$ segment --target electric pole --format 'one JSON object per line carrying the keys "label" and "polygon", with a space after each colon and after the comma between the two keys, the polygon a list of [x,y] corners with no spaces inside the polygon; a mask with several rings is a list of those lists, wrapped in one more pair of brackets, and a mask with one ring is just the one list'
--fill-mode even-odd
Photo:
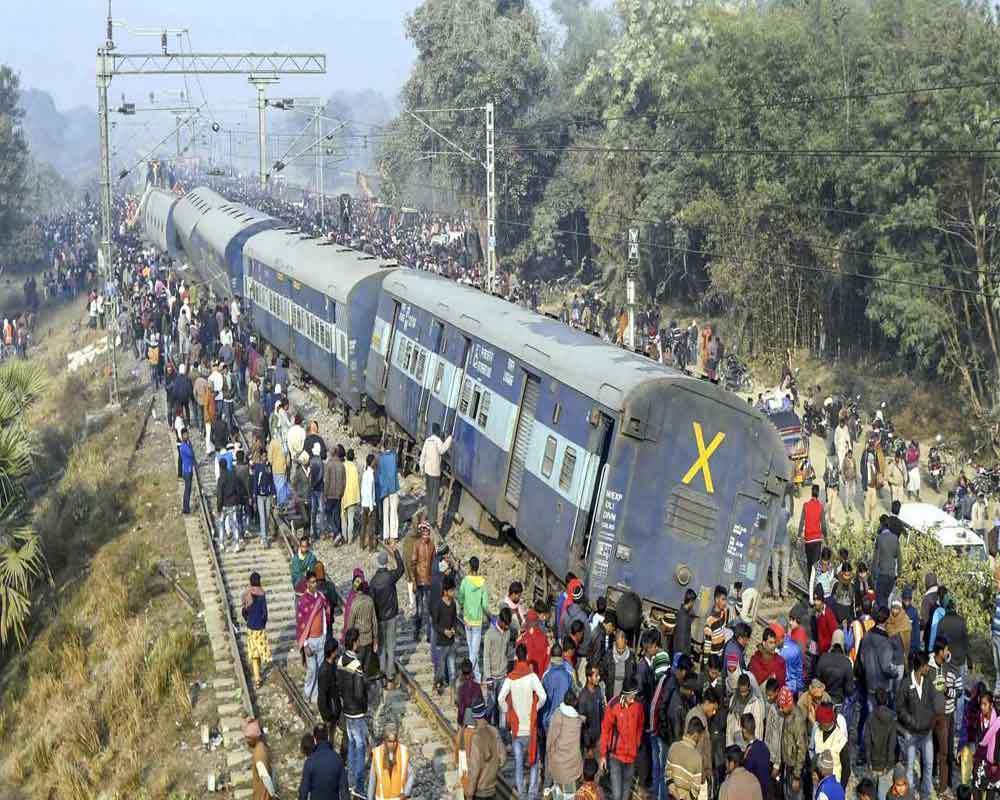
{"label": "electric pole", "polygon": [[[112,264],[112,226],[111,179],[108,90],[113,77],[123,75],[159,75],[246,74],[252,77],[269,76],[276,82],[279,74],[326,74],[326,54],[308,53],[168,53],[165,31],[161,38],[162,53],[144,53],[128,54],[117,52],[113,38],[113,23],[109,4],[105,43],[97,52],[96,80],[98,95],[98,112],[100,155],[101,232],[98,266],[106,284],[111,283],[114,290],[111,295],[111,316],[115,330],[110,333],[111,374],[110,400],[113,405],[119,403],[118,357],[116,336],[119,292]],[[261,141],[263,145],[263,112],[261,112]],[[128,173],[127,169],[119,177],[124,178]]]}
{"label": "electric pole", "polygon": [[275,76],[252,75],[247,80],[256,87],[258,94],[258,136],[259,158],[259,179],[261,191],[266,191],[268,174],[267,167],[266,111],[268,102],[266,96],[266,86],[279,83],[279,78]]}
{"label": "electric pole", "polygon": [[485,166],[486,174],[487,212],[487,292],[491,294],[496,290],[496,208],[495,183],[494,117],[494,105],[492,101],[485,106],[486,120],[486,161]]}
{"label": "electric pole", "polygon": [[[454,154],[460,155],[482,166],[486,173],[486,258],[487,276],[485,289],[489,293],[495,292],[496,266],[496,222],[494,112],[494,104],[491,100],[485,106],[466,108],[448,108],[405,110],[408,115],[412,117],[431,133],[437,136],[454,149]],[[418,113],[445,112],[455,113],[485,111],[486,155],[485,160],[473,155],[418,116]]]}
{"label": "electric pole", "polygon": [[635,328],[635,284],[640,262],[639,237],[639,227],[630,227],[628,233],[628,254],[626,270],[626,297],[628,320],[628,325],[626,335],[627,345],[630,350],[634,350],[636,345]]}

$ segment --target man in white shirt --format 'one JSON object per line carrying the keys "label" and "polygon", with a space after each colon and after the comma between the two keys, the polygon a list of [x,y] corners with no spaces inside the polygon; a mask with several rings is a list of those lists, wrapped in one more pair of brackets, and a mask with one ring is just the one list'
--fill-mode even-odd
{"label": "man in white shirt", "polygon": [[425,502],[427,517],[436,530],[438,526],[438,505],[440,488],[441,466],[441,458],[449,449],[452,443],[452,437],[448,436],[443,442],[440,437],[441,429],[439,423],[432,423],[432,435],[428,437],[423,444],[419,461],[419,466],[425,477]]}

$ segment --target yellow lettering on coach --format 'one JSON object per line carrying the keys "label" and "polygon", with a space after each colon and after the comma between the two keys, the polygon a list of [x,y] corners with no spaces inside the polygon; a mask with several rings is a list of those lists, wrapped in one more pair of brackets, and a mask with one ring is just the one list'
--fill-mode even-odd
{"label": "yellow lettering on coach", "polygon": [[710,458],[725,438],[725,432],[718,432],[706,449],[702,428],[699,422],[693,422],[693,429],[698,452],[698,457],[682,479],[682,483],[686,485],[692,481],[697,473],[701,471],[704,481],[706,491],[709,495],[714,493],[714,488],[710,466]]}

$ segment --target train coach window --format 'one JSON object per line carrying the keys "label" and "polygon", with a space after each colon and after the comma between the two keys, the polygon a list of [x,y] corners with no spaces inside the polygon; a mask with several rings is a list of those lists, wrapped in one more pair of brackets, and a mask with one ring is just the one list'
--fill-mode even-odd
{"label": "train coach window", "polygon": [[479,427],[485,430],[488,420],[491,401],[491,393],[484,390],[482,394],[482,398],[479,405],[477,420]]}
{"label": "train coach window", "polygon": [[552,419],[552,424],[558,424],[561,414],[561,403],[556,403],[553,410]]}
{"label": "train coach window", "polygon": [[472,391],[472,398],[468,414],[471,419],[476,422],[482,397],[482,390],[478,387],[474,387]]}
{"label": "train coach window", "polygon": [[416,359],[415,375],[416,381],[422,384],[424,379],[426,366],[426,352],[421,348]]}
{"label": "train coach window", "polygon": [[435,394],[439,394],[441,390],[443,380],[444,368],[445,367],[443,359],[439,359],[436,366],[436,371],[432,390]]}
{"label": "train coach window", "polygon": [[467,377],[463,382],[459,405],[459,412],[462,414],[467,414],[471,398],[471,382]]}
{"label": "train coach window", "polygon": [[545,448],[542,461],[541,470],[543,477],[548,478],[552,475],[557,447],[557,440],[552,436],[548,436],[546,440]]}
{"label": "train coach window", "polygon": [[559,481],[559,487],[565,491],[569,491],[572,485],[575,470],[576,456],[575,448],[567,446],[564,452],[563,457]]}

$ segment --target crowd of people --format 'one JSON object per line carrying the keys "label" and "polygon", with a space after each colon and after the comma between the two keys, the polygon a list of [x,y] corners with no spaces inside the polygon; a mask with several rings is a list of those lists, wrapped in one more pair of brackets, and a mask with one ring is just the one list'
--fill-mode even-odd
{"label": "crowd of people", "polygon": [[[271,510],[300,519],[304,531],[290,568],[296,602],[296,644],[305,665],[304,696],[323,720],[305,739],[299,798],[340,798],[342,789],[369,799],[411,796],[415,776],[404,731],[386,724],[373,747],[369,725],[379,692],[395,688],[395,642],[401,615],[412,614],[417,641],[429,643],[436,691],[455,705],[455,756],[466,798],[494,798],[499,771],[512,753],[517,797],[625,800],[635,786],[655,800],[840,799],[850,786],[858,798],[1000,797],[999,721],[992,689],[971,674],[968,627],[949,590],[928,573],[921,588],[901,585],[902,549],[899,497],[892,493],[888,513],[880,514],[881,486],[895,487],[876,440],[864,444],[858,471],[867,516],[877,532],[870,554],[831,551],[827,508],[816,485],[797,520],[812,596],[765,629],[756,648],[750,648],[752,629],[728,587],[716,587],[710,611],[699,620],[691,590],[673,621],[625,630],[601,597],[588,604],[584,582],[570,574],[559,597],[529,603],[515,580],[502,597],[491,597],[478,558],[452,553],[440,536],[437,500],[441,467],[451,442],[436,430],[421,447],[420,464],[428,489],[426,509],[407,524],[398,520],[399,466],[392,449],[359,458],[291,407],[289,364],[257,341],[239,297],[210,298],[121,230],[114,280],[95,287],[86,236],[67,220],[59,235],[55,265],[84,271],[88,315],[109,329],[145,363],[176,433],[178,477],[184,481],[183,511],[190,514],[196,436],[203,436],[217,472],[218,545],[240,549],[254,529],[265,546],[272,540]],[[259,683],[268,669],[267,593],[255,571],[241,602],[254,678]],[[319,537],[377,552],[376,573],[355,569],[344,598],[312,548]],[[242,730],[252,754],[255,797],[276,796],[265,738],[257,722],[249,719]],[[713,329],[693,323],[676,336],[690,359],[709,367]],[[791,537],[776,542],[771,591],[786,595]],[[569,323],[589,327],[605,310],[585,294],[569,304]],[[854,456],[855,441],[842,454],[839,416],[830,438],[837,461]],[[1000,581],[992,625],[995,658],[1000,668]],[[250,424],[248,452],[236,432],[236,410],[241,405]],[[643,322],[651,334],[661,328],[654,315]]]}

